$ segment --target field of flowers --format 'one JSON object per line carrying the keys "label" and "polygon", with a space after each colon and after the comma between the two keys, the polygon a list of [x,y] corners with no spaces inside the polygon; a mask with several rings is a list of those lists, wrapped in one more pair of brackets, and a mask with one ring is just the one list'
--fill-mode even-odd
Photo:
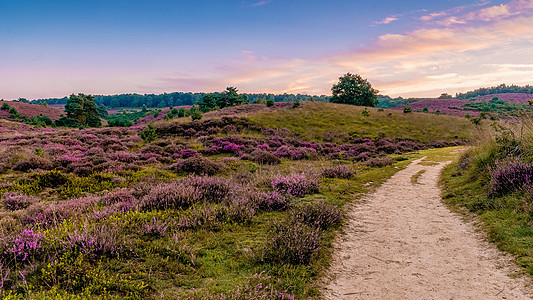
{"label": "field of flowers", "polygon": [[280,127],[266,127],[234,113],[259,111],[255,107],[229,108],[201,121],[185,121],[181,118],[124,128],[98,128],[82,129],[36,128],[3,120],[0,136],[0,292],[3,297],[56,298],[91,297],[217,299],[284,299],[317,297],[316,282],[327,264],[334,235],[343,218],[343,205],[385,179],[407,163],[412,151],[462,144],[462,140],[438,140],[426,142],[387,137],[375,138],[348,136],[341,142],[324,142],[328,137],[318,140],[305,140],[298,133]]}
{"label": "field of flowers", "polygon": [[[501,94],[494,94],[481,96],[471,99],[426,99],[410,103],[409,106],[415,111],[423,111],[426,107],[429,113],[438,113],[459,116],[464,116],[468,114],[473,117],[476,117],[480,115],[480,110],[471,108],[468,104],[478,104],[481,102],[488,102],[495,97],[501,100],[503,100],[512,104],[520,104],[518,105],[511,105],[505,109],[506,113],[510,113],[512,114],[519,110],[527,110],[529,107],[528,101],[533,99],[533,95],[522,93],[505,93]],[[391,108],[397,110],[403,110],[403,106],[398,106]],[[487,112],[495,113],[499,113],[504,111],[497,112],[496,109],[492,109]]]}

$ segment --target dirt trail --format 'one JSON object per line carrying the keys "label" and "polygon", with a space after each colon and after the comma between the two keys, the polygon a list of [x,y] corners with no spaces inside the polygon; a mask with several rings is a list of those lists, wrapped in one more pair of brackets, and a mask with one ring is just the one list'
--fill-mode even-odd
{"label": "dirt trail", "polygon": [[[507,275],[517,271],[510,258],[484,240],[482,234],[476,231],[473,225],[464,222],[459,215],[451,213],[441,202],[440,191],[437,185],[438,176],[445,163],[433,166],[419,165],[420,159],[412,163],[405,169],[397,173],[373,193],[367,196],[364,203],[350,208],[349,216],[350,220],[345,229],[345,233],[336,242],[332,266],[327,277],[329,282],[323,291],[324,299],[531,299],[533,294],[527,278],[512,278]],[[418,179],[418,184],[413,184],[410,179],[421,170],[426,170]]]}

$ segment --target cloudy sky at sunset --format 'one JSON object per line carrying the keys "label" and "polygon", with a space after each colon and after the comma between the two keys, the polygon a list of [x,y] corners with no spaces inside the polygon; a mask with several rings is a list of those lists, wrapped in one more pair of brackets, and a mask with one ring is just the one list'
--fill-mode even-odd
{"label": "cloudy sky at sunset", "polygon": [[493,1],[489,0],[473,1],[369,0],[365,1],[315,0],[90,0],[0,0],[0,99],[61,97],[78,92],[96,94],[186,92],[213,92],[235,85],[242,92],[297,93],[329,95],[331,86],[343,74],[348,72],[360,74],[383,94],[408,97],[437,96],[445,92],[452,94],[503,83],[520,85],[533,84],[533,0]]}

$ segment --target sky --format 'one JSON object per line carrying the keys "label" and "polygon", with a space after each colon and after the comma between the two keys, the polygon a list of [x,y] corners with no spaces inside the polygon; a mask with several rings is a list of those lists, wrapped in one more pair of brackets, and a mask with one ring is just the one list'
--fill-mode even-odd
{"label": "sky", "polygon": [[452,94],[503,83],[520,85],[533,84],[533,0],[494,1],[490,0],[459,1],[395,0],[210,0],[0,0],[0,99],[63,97],[75,93],[103,95],[124,93],[215,92],[233,86],[246,93],[280,93],[331,95],[331,87],[345,73],[360,74],[384,95],[410,97],[435,97],[443,93]]}

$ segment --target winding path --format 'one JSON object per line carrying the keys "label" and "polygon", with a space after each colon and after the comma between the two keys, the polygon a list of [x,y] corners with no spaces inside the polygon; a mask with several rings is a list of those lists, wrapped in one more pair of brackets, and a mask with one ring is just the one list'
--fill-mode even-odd
{"label": "winding path", "polygon": [[[441,201],[440,192],[437,183],[440,172],[446,163],[430,166],[418,164],[422,159],[412,162],[406,169],[397,173],[375,191],[364,199],[364,203],[353,206],[349,214],[350,221],[345,227],[344,233],[336,242],[332,265],[327,276],[329,282],[322,292],[325,299],[532,299],[532,289],[527,278],[508,275],[517,271],[511,259],[486,241],[481,233],[477,232],[472,224],[465,223],[458,214],[451,213]],[[425,169],[418,179],[418,183],[411,183],[412,176]]]}

